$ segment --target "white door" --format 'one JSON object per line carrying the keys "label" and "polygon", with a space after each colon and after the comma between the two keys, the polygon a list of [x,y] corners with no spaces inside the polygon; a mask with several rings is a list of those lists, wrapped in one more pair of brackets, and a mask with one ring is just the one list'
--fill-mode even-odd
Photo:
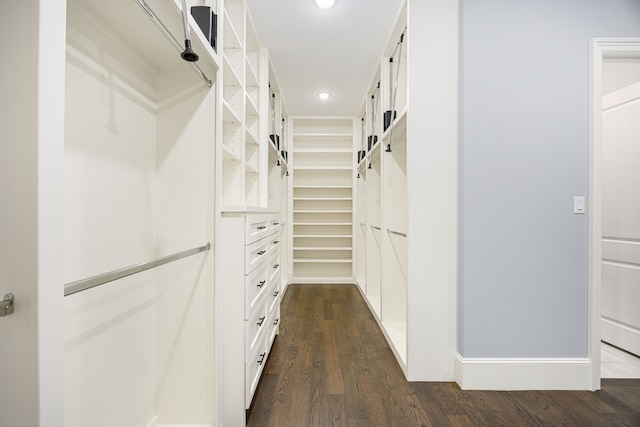
{"label": "white door", "polygon": [[[603,68],[602,161],[602,229],[601,336],[602,340],[640,356],[640,62],[627,60],[603,64]],[[612,87],[607,90],[607,78],[615,79],[622,88]]]}

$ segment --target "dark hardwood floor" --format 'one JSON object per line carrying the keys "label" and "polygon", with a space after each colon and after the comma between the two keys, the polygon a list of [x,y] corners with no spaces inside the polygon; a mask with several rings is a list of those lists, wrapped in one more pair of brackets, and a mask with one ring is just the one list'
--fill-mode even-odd
{"label": "dark hardwood floor", "polygon": [[608,426],[640,426],[640,380],[602,380],[602,390],[595,392],[539,391],[504,392],[490,391],[463,391],[454,383],[408,383],[359,292],[354,285],[290,285],[282,303],[280,335],[276,339],[248,417],[248,426],[302,427],[307,426]]}

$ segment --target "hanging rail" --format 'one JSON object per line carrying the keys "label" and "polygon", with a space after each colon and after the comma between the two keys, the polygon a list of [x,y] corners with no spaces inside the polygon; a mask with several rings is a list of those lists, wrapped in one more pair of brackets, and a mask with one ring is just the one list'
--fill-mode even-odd
{"label": "hanging rail", "polygon": [[[389,144],[392,145],[399,139],[405,135],[406,135],[406,128],[396,135],[393,136],[393,139],[390,139],[390,140]],[[391,135],[390,136],[391,138]]]}
{"label": "hanging rail", "polygon": [[64,297],[76,293],[134,274],[165,264],[205,251],[210,250],[210,243],[207,243],[206,245],[159,258],[151,261],[145,262],[139,264],[105,273],[95,276],[70,283],[64,285]]}
{"label": "hanging rail", "polygon": [[[176,50],[181,54],[183,53],[183,47],[175,38],[144,0],[135,0],[138,5],[151,20],[158,29]],[[212,86],[212,82],[195,62],[189,62],[189,64],[196,72],[210,89]]]}
{"label": "hanging rail", "polygon": [[407,237],[407,235],[408,234],[395,231],[388,228],[387,229],[387,233],[397,235],[403,237]]}

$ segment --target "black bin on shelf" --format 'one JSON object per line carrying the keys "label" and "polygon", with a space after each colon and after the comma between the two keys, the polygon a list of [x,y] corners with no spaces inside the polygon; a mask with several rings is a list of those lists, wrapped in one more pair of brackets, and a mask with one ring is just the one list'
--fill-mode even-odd
{"label": "black bin on shelf", "polygon": [[217,15],[207,6],[191,6],[191,14],[214,50],[216,50],[217,38]]}
{"label": "black bin on shelf", "polygon": [[368,151],[372,151],[371,150],[376,143],[377,143],[378,137],[377,135],[371,135],[369,136],[368,137]]}
{"label": "black bin on shelf", "polygon": [[279,135],[273,134],[272,133],[269,137],[276,148],[276,150],[279,150],[280,146],[279,141],[280,141],[279,137],[280,139]]}
{"label": "black bin on shelf", "polygon": [[384,132],[390,126],[393,120],[395,120],[397,113],[398,112],[389,110],[384,112],[383,121],[383,126]]}

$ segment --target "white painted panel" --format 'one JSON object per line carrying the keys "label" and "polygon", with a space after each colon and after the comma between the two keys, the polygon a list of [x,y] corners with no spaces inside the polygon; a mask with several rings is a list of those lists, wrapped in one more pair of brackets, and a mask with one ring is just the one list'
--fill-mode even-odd
{"label": "white painted panel", "polygon": [[[640,101],[633,101],[608,110],[603,113],[603,179],[602,183],[603,193],[602,205],[603,213],[602,235],[606,238],[611,237],[629,239],[640,239],[640,199],[638,195],[640,191],[640,168],[638,164],[640,160],[640,108]],[[610,95],[616,96],[617,92]]]}
{"label": "white painted panel", "polygon": [[36,426],[59,427],[63,426],[62,375],[62,314],[60,308],[62,301],[61,283],[62,197],[62,179],[64,76],[64,53],[65,1],[53,0],[45,2],[0,2],[0,36],[6,41],[0,49],[3,61],[0,71],[0,142],[0,299],[9,291],[15,295],[15,309],[12,315],[0,319],[0,376],[3,380],[0,386],[0,426],[29,427]]}
{"label": "white painted panel", "polygon": [[[213,253],[210,251],[157,268],[156,365],[156,413],[159,423],[207,424],[213,422],[213,272]],[[213,197],[210,193],[213,163],[212,144],[214,107],[214,92],[199,84],[199,89],[163,108],[157,118],[157,150],[156,169],[157,191],[156,207],[157,211],[156,248],[157,256],[162,256],[204,245],[209,241],[213,243],[210,235],[213,219],[210,215]]]}
{"label": "white painted panel", "polygon": [[608,262],[603,262],[602,267],[602,316],[636,328],[640,330],[640,266],[636,267],[612,264]]}
{"label": "white painted panel", "polygon": [[619,241],[603,239],[602,244],[602,259],[615,260],[620,262],[631,263],[640,265],[640,242],[626,241]]}
{"label": "white painted panel", "polygon": [[602,324],[601,339],[629,351],[638,351],[640,347],[640,310],[637,305],[640,300],[640,196],[640,169],[638,165],[640,158],[640,90],[640,84],[634,84],[603,97],[603,130],[602,233],[603,237],[602,248]]}

